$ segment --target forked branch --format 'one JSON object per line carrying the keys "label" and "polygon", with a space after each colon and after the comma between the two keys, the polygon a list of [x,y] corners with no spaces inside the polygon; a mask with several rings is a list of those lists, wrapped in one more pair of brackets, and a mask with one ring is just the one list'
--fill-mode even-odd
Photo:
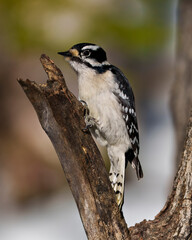
{"label": "forked branch", "polygon": [[45,55],[41,55],[41,62],[49,78],[46,84],[40,85],[34,82],[28,80],[24,81],[19,78],[19,82],[35,109],[42,127],[50,138],[55,149],[62,166],[77,205],[86,233],[89,239],[129,239],[127,226],[123,217],[120,213],[116,203],[114,194],[110,184],[105,166],[99,151],[90,135],[83,133],[81,129],[85,127],[83,116],[83,109],[82,105],[76,98],[67,88],[64,78],[61,72],[50,59]]}
{"label": "forked branch", "polygon": [[116,240],[133,239],[137,240],[142,239],[146,240],[151,239],[191,239],[192,235],[191,215],[192,213],[192,178],[191,174],[192,170],[192,114],[189,123],[188,132],[180,166],[175,179],[172,192],[164,208],[156,217],[153,221],[147,221],[145,220],[128,230],[126,223],[116,204],[114,193],[110,185],[107,172],[104,163],[96,145],[89,134],[84,134],[81,129],[84,127],[83,110],[82,106],[72,93],[67,88],[63,75],[56,65],[45,55],[41,55],[41,62],[48,76],[47,83],[41,85],[31,81],[19,79],[18,81],[35,109],[42,127],[50,138],[60,161],[77,205],[88,239],[93,240],[102,240],[109,239]]}

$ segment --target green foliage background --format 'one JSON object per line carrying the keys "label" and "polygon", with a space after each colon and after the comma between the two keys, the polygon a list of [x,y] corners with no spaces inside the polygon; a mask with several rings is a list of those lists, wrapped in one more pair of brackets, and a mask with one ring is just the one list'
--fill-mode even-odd
{"label": "green foliage background", "polygon": [[74,43],[84,41],[97,42],[107,46],[108,48],[115,47],[130,54],[142,57],[153,54],[164,49],[170,39],[171,32],[170,32],[172,21],[172,6],[175,0],[141,0],[117,1],[113,0],[99,1],[93,1],[84,0],[84,1],[70,0],[41,1],[36,0],[32,1],[16,0],[2,0],[0,8],[0,16],[1,44],[13,52],[20,54],[41,49],[55,50],[55,48],[66,48],[65,45],[70,46]]}

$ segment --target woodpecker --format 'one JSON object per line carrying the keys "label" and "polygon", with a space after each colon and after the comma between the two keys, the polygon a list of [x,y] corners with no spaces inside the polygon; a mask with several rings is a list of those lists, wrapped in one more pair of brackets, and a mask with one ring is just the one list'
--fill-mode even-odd
{"label": "woodpecker", "polygon": [[99,144],[106,146],[111,165],[110,164],[109,179],[116,195],[116,200],[119,207],[121,210],[124,200],[125,170],[129,161],[136,172],[138,180],[143,177],[142,167],[138,158],[139,150],[139,134],[135,106],[134,94],[128,80],[118,68],[112,65],[107,61],[106,52],[100,47],[91,43],[79,43],[70,48],[68,51],[63,52],[59,52],[72,67],[78,75],[79,100],[84,104],[86,110],[85,113],[85,120],[86,126]]}

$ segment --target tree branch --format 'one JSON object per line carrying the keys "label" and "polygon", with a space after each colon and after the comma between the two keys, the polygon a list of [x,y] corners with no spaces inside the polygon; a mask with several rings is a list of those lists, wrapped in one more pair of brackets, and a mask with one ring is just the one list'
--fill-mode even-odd
{"label": "tree branch", "polygon": [[189,122],[187,130],[187,135],[181,159],[181,162],[173,184],[172,192],[169,197],[164,207],[156,217],[153,221],[144,221],[138,224],[134,228],[130,228],[130,234],[136,234],[136,238],[130,238],[134,240],[139,239],[138,237],[143,237],[143,239],[152,239],[156,240],[163,239],[176,239],[187,240],[192,239],[192,109],[191,109]]}
{"label": "tree branch", "polygon": [[151,239],[157,240],[164,239],[179,239],[186,240],[192,238],[192,226],[191,222],[192,206],[192,179],[191,175],[192,169],[192,110],[188,128],[188,132],[180,166],[173,185],[173,189],[162,211],[157,215],[153,221],[143,221],[128,230],[124,219],[119,210],[115,200],[115,196],[110,184],[103,160],[93,140],[90,135],[84,133],[80,130],[84,127],[83,110],[82,106],[68,89],[65,83],[62,73],[46,55],[41,55],[41,62],[49,78],[46,84],[40,85],[28,80],[24,81],[21,79],[18,80],[24,91],[36,110],[40,122],[43,128],[51,140],[54,146],[76,202],[88,239],[92,240],[107,239],[117,240],[130,239],[134,240]]}
{"label": "tree branch", "polygon": [[47,74],[49,79],[46,84],[40,85],[28,80],[24,81],[21,79],[18,80],[30,101],[35,109],[42,127],[50,138],[58,156],[76,202],[88,239],[129,239],[127,226],[123,217],[120,213],[115,200],[115,197],[108,178],[108,174],[101,156],[91,136],[80,131],[84,126],[83,111],[83,107],[71,92],[67,88],[65,81],[61,72],[55,65],[46,55],[41,55],[41,62]]}

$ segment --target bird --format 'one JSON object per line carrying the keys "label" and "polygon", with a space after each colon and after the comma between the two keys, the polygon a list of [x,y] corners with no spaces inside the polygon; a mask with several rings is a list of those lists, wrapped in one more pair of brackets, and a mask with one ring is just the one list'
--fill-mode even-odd
{"label": "bird", "polygon": [[116,196],[116,201],[121,211],[124,201],[125,170],[129,162],[136,171],[137,179],[143,178],[143,171],[138,157],[139,153],[139,133],[135,105],[135,99],[132,89],[128,80],[120,69],[108,62],[105,50],[96,44],[90,43],[77,43],[67,51],[57,53],[62,55],[75,71],[78,77],[78,85],[79,99],[85,108],[85,113],[84,115],[86,127],[84,130],[88,130],[100,145],[105,146],[110,160],[110,164],[109,179]]}

